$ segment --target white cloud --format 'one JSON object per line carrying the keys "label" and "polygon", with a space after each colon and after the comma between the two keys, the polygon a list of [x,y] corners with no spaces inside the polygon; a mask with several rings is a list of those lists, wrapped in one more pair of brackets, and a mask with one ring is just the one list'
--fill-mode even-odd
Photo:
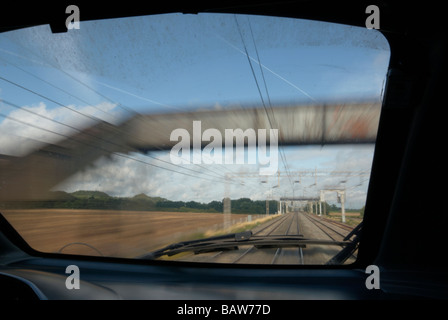
{"label": "white cloud", "polygon": [[[78,106],[70,105],[65,107],[49,108],[45,103],[41,102],[31,106],[24,106],[20,108],[16,108],[9,112],[8,117],[0,123],[0,154],[6,154],[10,155],[21,156],[40,146],[45,143],[55,143],[93,124],[96,118],[101,119],[105,121],[112,122],[118,114],[115,108],[116,105],[108,102],[104,102],[94,106]],[[5,108],[9,105],[5,104]]]}
{"label": "white cloud", "polygon": [[[113,196],[131,196],[142,193],[152,196],[158,196],[173,200],[208,202],[229,196],[233,199],[247,197],[256,200],[271,198],[277,199],[282,196],[301,195],[316,195],[321,188],[340,184],[344,177],[332,177],[318,178],[316,186],[314,177],[302,177],[300,184],[295,184],[291,189],[291,183],[285,175],[283,164],[279,162],[279,168],[282,174],[278,188],[271,188],[278,183],[277,176],[262,177],[257,174],[259,169],[257,165],[188,165],[178,166],[170,165],[169,151],[151,153],[149,157],[142,154],[115,155],[100,159],[84,170],[80,171],[53,189],[71,192],[79,190],[96,190],[105,192]],[[65,108],[49,108],[43,103],[10,111],[9,116],[28,124],[18,123],[8,118],[0,122],[0,153],[21,155],[42,143],[54,143],[77,131],[57,122],[63,123],[81,129],[93,122]],[[372,146],[310,146],[295,148],[284,148],[290,172],[307,169],[347,170],[353,172],[370,169],[373,153]],[[360,184],[360,177],[348,177],[344,185],[351,190],[348,196],[349,202],[357,205],[365,201],[366,189],[366,182]],[[115,105],[106,102],[95,106],[70,106],[79,112],[101,118],[101,113],[107,112],[112,115],[116,112]],[[226,174],[231,178],[226,187]],[[46,132],[33,126],[45,128]],[[252,173],[251,178],[246,174]],[[293,181],[299,177],[292,177]],[[49,132],[56,132],[62,135]]]}

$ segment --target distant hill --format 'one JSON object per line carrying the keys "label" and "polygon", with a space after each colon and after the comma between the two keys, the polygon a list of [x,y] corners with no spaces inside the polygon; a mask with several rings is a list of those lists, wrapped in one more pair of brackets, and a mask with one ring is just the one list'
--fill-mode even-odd
{"label": "distant hill", "polygon": [[76,198],[81,199],[103,199],[103,200],[111,198],[107,193],[99,191],[92,191],[80,190],[69,194]]}
{"label": "distant hill", "polygon": [[134,199],[146,199],[144,200],[148,199],[152,198],[143,193],[139,193],[141,194],[136,195],[133,197],[131,198]]}
{"label": "distant hill", "polygon": [[144,201],[149,201],[155,203],[166,200],[165,198],[157,197],[151,197],[143,193],[139,193],[141,194],[136,195],[130,199],[133,199],[131,200]]}
{"label": "distant hill", "polygon": [[55,201],[64,201],[73,200],[77,198],[69,193],[62,191],[53,191],[49,193],[51,194],[50,199],[51,199]]}

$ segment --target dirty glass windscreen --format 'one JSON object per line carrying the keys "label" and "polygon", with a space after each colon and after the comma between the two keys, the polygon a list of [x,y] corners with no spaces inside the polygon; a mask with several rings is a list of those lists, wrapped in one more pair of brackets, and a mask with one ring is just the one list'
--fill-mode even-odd
{"label": "dirty glass windscreen", "polygon": [[39,252],[154,260],[188,261],[214,263],[278,264],[341,264],[355,261],[367,192],[390,48],[381,33],[363,28],[287,18],[225,14],[206,14],[188,15],[173,13],[118,19],[80,22],[79,27],[55,34],[45,25],[0,33],[0,212],[30,246]]}

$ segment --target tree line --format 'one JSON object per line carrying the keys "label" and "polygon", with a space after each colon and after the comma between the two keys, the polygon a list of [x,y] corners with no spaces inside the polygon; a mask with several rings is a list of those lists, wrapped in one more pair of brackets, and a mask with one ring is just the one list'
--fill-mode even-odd
{"label": "tree line", "polygon": [[[133,197],[113,197],[103,192],[95,191],[79,191],[68,193],[59,191],[53,193],[51,200],[39,201],[26,201],[0,202],[0,209],[40,209],[44,208],[75,209],[117,210],[142,211],[168,211],[191,212],[223,213],[223,201],[212,201],[208,203],[203,203],[195,201],[174,201],[159,197],[150,197],[144,194],[140,194]],[[231,212],[238,214],[266,214],[266,200],[252,200],[248,198],[239,198],[231,201]],[[277,210],[278,202],[271,200],[269,203],[269,213],[274,214]]]}

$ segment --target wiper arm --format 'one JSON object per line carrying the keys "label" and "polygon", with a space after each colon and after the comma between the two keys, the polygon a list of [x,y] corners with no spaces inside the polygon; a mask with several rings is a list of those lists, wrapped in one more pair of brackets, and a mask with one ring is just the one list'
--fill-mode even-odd
{"label": "wiper arm", "polygon": [[247,232],[235,233],[222,236],[176,243],[150,253],[141,257],[143,259],[156,259],[164,255],[172,256],[179,253],[191,251],[196,254],[208,252],[230,250],[237,250],[239,245],[252,245],[258,248],[264,248],[297,247],[304,247],[308,244],[346,246],[351,242],[345,241],[307,239],[300,235],[272,236],[253,236],[251,231],[245,231]]}
{"label": "wiper arm", "polygon": [[182,252],[193,251],[197,253],[200,251],[215,248],[219,245],[224,248],[230,249],[232,246],[235,247],[237,243],[246,240],[252,236],[252,231],[247,231],[249,232],[234,233],[202,239],[187,241],[180,242],[169,245],[161,249],[152,252],[139,258],[144,259],[156,259],[164,255],[171,256]]}
{"label": "wiper arm", "polygon": [[363,223],[361,222],[358,226],[353,229],[344,239],[344,241],[349,239],[353,236],[355,236],[353,240],[349,242],[349,244],[326,263],[328,265],[339,265],[344,263],[347,259],[353,255],[353,254],[357,249],[360,241],[360,237]]}

